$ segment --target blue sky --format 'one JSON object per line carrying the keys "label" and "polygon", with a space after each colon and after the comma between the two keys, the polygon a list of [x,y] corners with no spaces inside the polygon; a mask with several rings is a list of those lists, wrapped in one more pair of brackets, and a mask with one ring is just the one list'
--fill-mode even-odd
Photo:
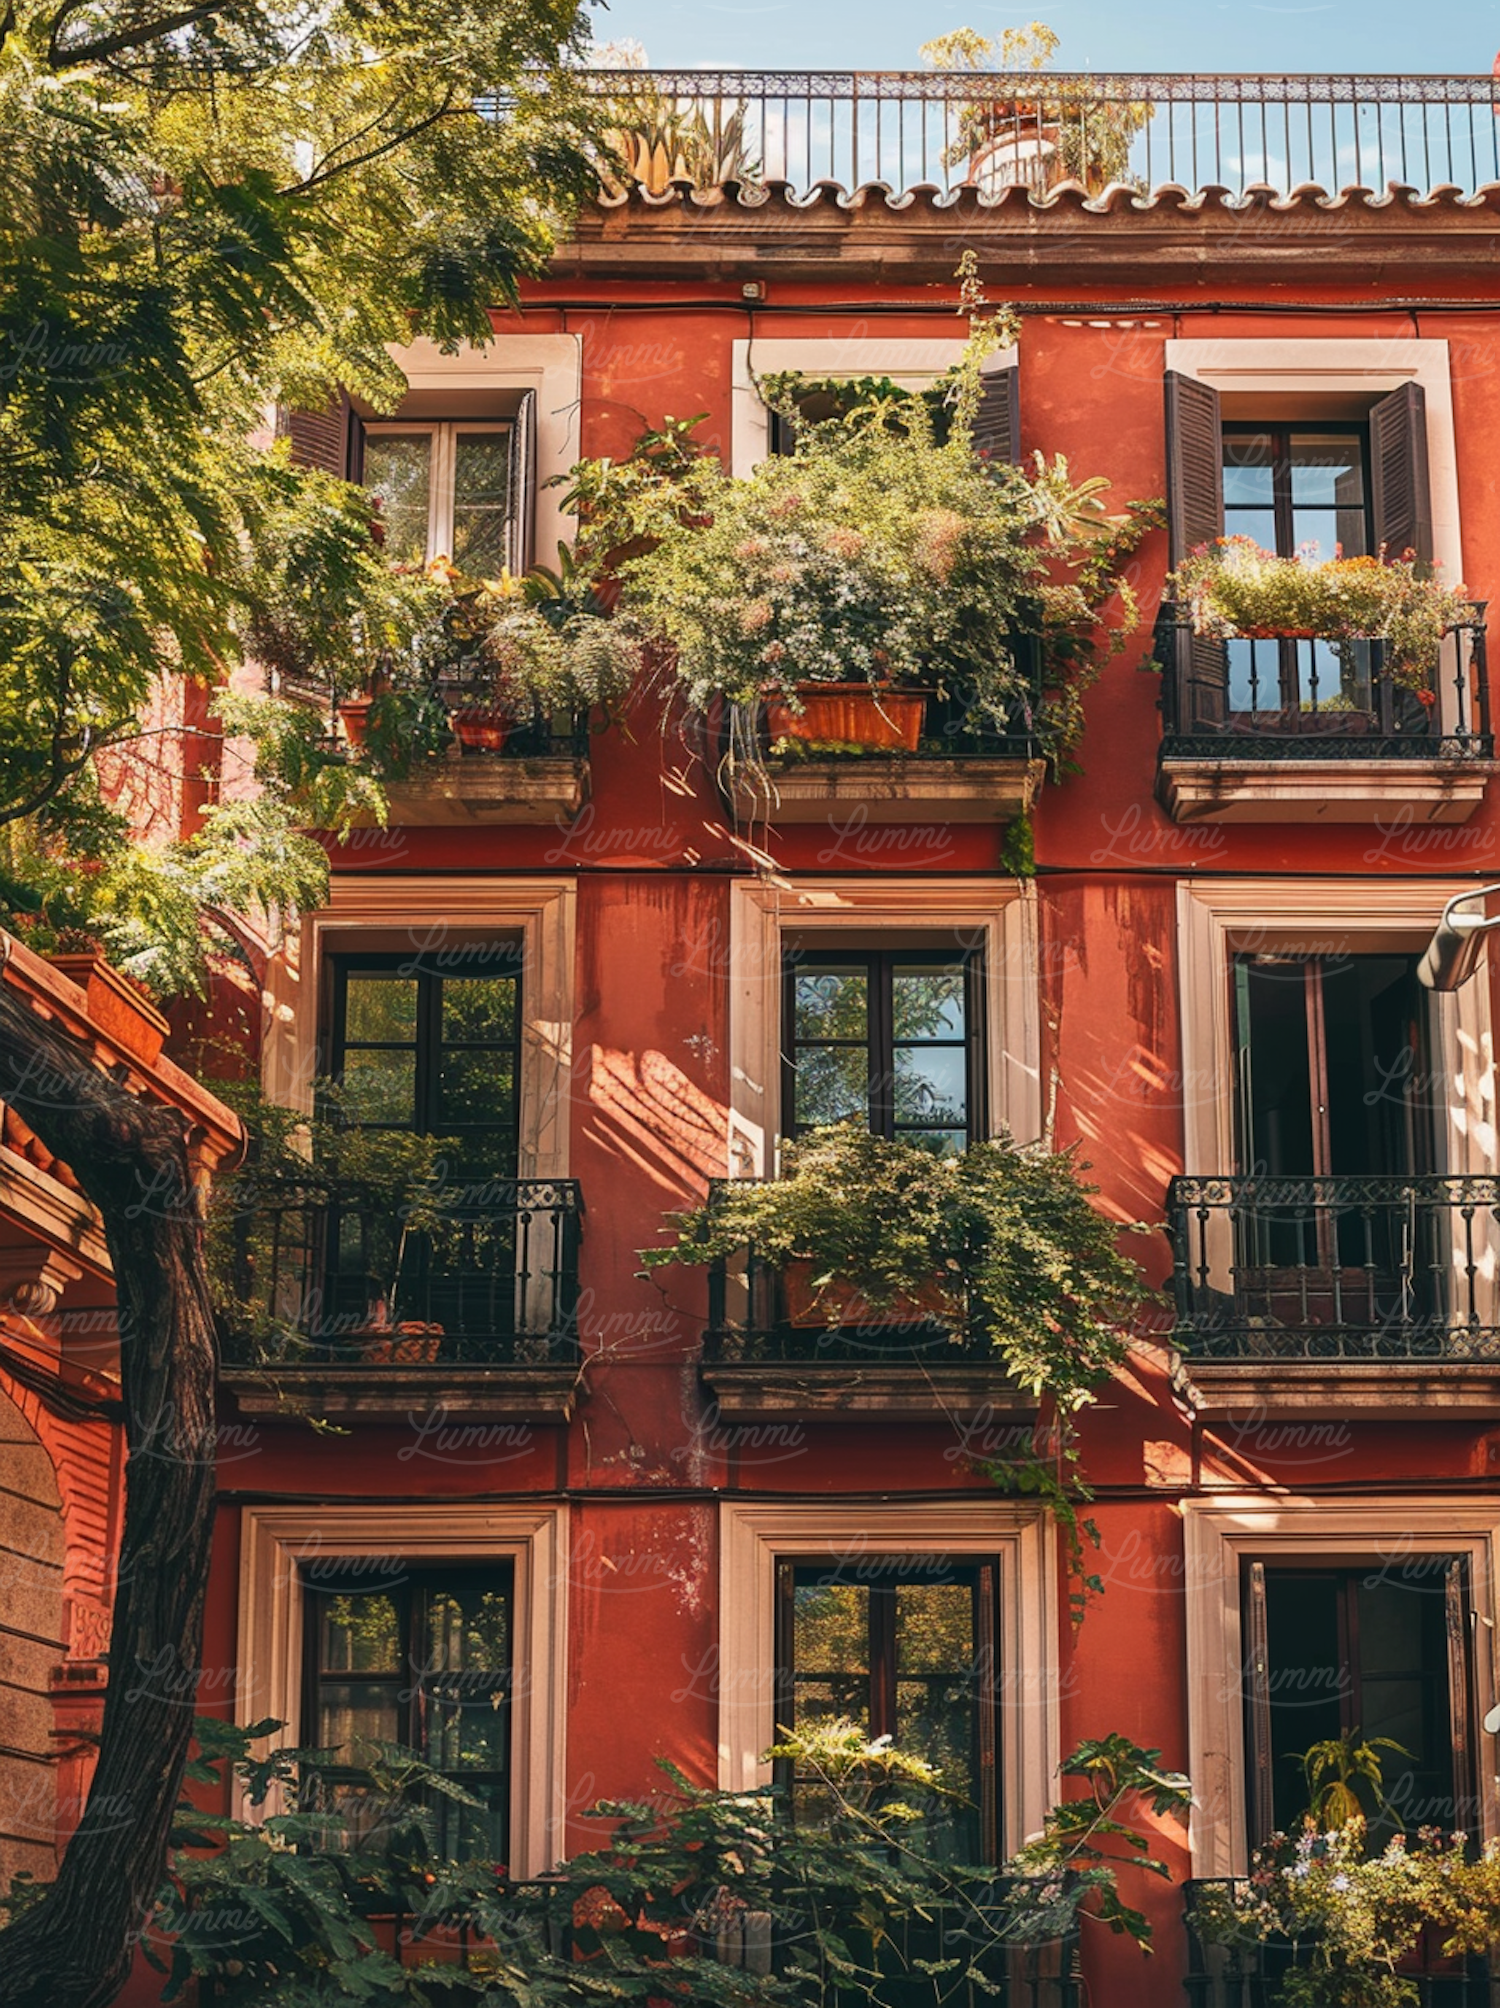
{"label": "blue sky", "polygon": [[930,36],[965,24],[992,35],[1040,16],[1063,37],[1055,66],[1066,69],[1199,71],[1488,72],[1500,43],[1500,0],[1443,0],[1415,9],[1409,0],[1301,0],[1137,0],[1041,0],[1039,5],[1014,7],[959,0],[942,7],[901,5],[899,0],[615,0],[595,17],[598,40],[635,38],[655,65],[860,69],[915,68],[917,46]]}

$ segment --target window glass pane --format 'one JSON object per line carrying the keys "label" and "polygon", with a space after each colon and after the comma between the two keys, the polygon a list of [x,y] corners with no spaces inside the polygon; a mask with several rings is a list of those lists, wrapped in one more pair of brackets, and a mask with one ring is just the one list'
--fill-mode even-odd
{"label": "window glass pane", "polygon": [[421,1646],[427,1759],[444,1770],[504,1770],[506,1758],[510,1668],[510,1597],[506,1588],[475,1583],[448,1585],[430,1595],[424,1615]]}
{"label": "window glass pane", "polygon": [[1278,645],[1273,642],[1237,639],[1226,642],[1229,686],[1229,709],[1233,712],[1253,715],[1281,709],[1280,659]]}
{"label": "window glass pane", "polygon": [[1309,433],[1292,433],[1289,449],[1291,493],[1294,505],[1335,505],[1347,507],[1363,505],[1363,456],[1358,435],[1321,435]]}
{"label": "window glass pane", "polygon": [[364,1124],[411,1127],[416,1117],[415,1091],[416,1057],[414,1050],[353,1049],[344,1054],[343,1077],[346,1110],[349,1121]]}
{"label": "window glass pane", "polygon": [[438,1105],[433,1126],[438,1133],[446,1133],[451,1125],[477,1124],[501,1129],[510,1123],[514,1108],[514,1055],[509,1049],[446,1049],[441,1058]]}
{"label": "window glass pane", "polygon": [[963,1047],[899,1047],[895,1054],[894,1102],[896,1126],[918,1125],[927,1128],[948,1128],[962,1125],[966,1119],[966,1053]]}
{"label": "window glass pane", "polygon": [[398,1607],[391,1592],[371,1591],[318,1596],[316,1601],[320,1616],[320,1664],[330,1672],[399,1672],[402,1661]]}
{"label": "window glass pane", "polygon": [[962,1039],[965,1032],[965,976],[963,964],[943,968],[898,966],[893,971],[893,1027],[896,1040]]}
{"label": "window glass pane", "polygon": [[414,976],[359,972],[347,977],[345,1009],[345,1037],[348,1042],[400,1043],[416,1039],[418,982]]}
{"label": "window glass pane", "polygon": [[976,1757],[978,1693],[974,1632],[974,1588],[970,1581],[951,1583],[909,1583],[896,1586],[896,1705],[893,1736],[897,1747],[926,1759],[936,1767],[942,1787],[958,1799],[924,1803],[923,1840],[931,1851],[948,1857],[969,1851],[978,1791]]}
{"label": "window glass pane", "polygon": [[1343,519],[1340,513],[1330,510],[1299,508],[1293,514],[1293,533],[1294,553],[1308,562],[1322,562],[1339,555],[1342,547],[1341,527]]}
{"label": "window glass pane", "polygon": [[869,1104],[868,1055],[863,1047],[801,1047],[797,1054],[794,1121],[799,1128],[867,1117]]}
{"label": "window glass pane", "polygon": [[352,1764],[360,1761],[359,1741],[400,1741],[402,1732],[396,1683],[365,1680],[323,1679],[319,1687],[318,1746],[335,1749]]}
{"label": "window glass pane", "polygon": [[867,1035],[868,976],[862,968],[799,965],[795,980],[795,1035],[797,1039],[864,1039]]}
{"label": "window glass pane", "polygon": [[446,1043],[505,1043],[515,1038],[518,980],[512,975],[444,980],[442,988],[442,1037]]}
{"label": "window glass pane", "polygon": [[1246,536],[1262,548],[1274,550],[1276,543],[1275,517],[1273,511],[1242,508],[1227,508],[1225,514],[1225,536]]}
{"label": "window glass pane", "polygon": [[506,560],[506,523],[509,506],[510,439],[508,433],[459,433],[456,437],[452,560],[462,570],[480,578],[498,574]]}
{"label": "window glass pane", "polygon": [[430,433],[395,434],[367,432],[364,445],[364,486],[381,499],[386,527],[385,557],[392,562],[421,564],[427,559],[432,441]]}
{"label": "window glass pane", "polygon": [[1274,438],[1268,434],[1242,434],[1225,432],[1223,448],[1224,500],[1227,508],[1239,504],[1270,506],[1273,501]]}
{"label": "window glass pane", "polygon": [[794,1592],[792,1672],[794,1677],[796,1719],[800,1727],[845,1716],[869,1729],[869,1591],[866,1585],[805,1579],[799,1570]]}

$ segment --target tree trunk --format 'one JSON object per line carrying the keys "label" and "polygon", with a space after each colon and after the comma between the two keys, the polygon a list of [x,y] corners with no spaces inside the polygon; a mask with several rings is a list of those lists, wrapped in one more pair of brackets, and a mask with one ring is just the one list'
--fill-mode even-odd
{"label": "tree trunk", "polygon": [[201,1200],[193,1185],[185,1117],[127,1092],[69,1038],[0,984],[0,1093],[74,1174],[102,1217],[116,1283],[127,1448],[126,1499],[98,1763],[87,1805],[49,1893],[0,1935],[0,2008],[102,2008],[121,1988],[162,1875],[194,1719],[214,1498],[216,1344],[204,1255]]}

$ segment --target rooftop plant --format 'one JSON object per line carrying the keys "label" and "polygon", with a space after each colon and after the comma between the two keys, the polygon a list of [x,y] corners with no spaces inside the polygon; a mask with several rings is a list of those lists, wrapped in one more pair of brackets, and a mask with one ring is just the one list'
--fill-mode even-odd
{"label": "rooftop plant", "polygon": [[1247,536],[1235,535],[1196,548],[1168,579],[1167,590],[1187,611],[1195,632],[1217,640],[1248,636],[1317,636],[1346,646],[1360,639],[1383,641],[1386,666],[1397,682],[1428,703],[1436,702],[1433,681],[1445,633],[1473,615],[1464,586],[1444,584],[1435,567],[1422,565],[1412,556],[1369,555],[1318,561],[1310,549],[1288,558],[1263,549]]}

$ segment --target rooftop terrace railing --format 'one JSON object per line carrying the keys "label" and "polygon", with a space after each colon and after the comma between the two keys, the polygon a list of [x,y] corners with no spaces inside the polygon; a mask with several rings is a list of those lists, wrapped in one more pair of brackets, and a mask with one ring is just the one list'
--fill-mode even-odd
{"label": "rooftop terrace railing", "polygon": [[1423,193],[1450,184],[1469,194],[1500,178],[1500,80],[1492,76],[1241,75],[916,72],[655,71],[603,69],[586,73],[587,88],[618,107],[616,149],[626,166],[616,178],[663,191],[674,178],[702,185],[787,183],[800,196],[829,181],[848,189],[878,182],[901,194],[925,184],[948,194],[969,186],[991,196],[1014,184],[1041,194],[1071,178],[1097,192],[1116,180],[1148,189],[1175,183],[1196,193],[1217,187],[1238,200],[1263,187],[1284,195],[1309,182],[1329,191],[1405,184]]}

